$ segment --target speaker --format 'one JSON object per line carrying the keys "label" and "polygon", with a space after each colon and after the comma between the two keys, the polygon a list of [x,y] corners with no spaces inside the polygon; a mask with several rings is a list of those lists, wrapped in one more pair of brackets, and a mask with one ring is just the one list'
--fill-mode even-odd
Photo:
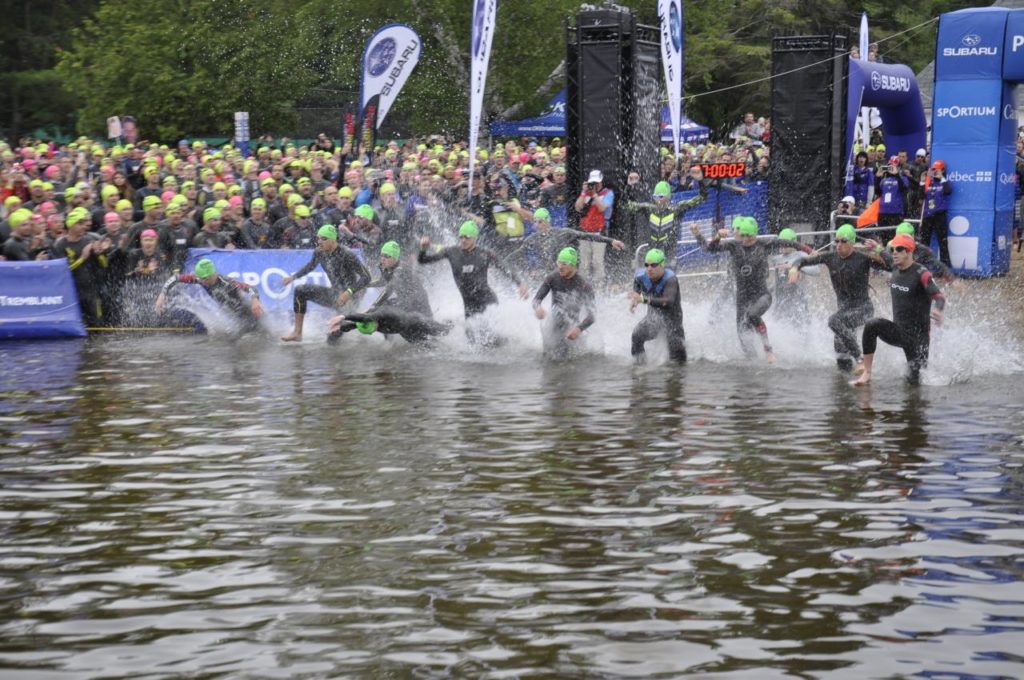
{"label": "speaker", "polygon": [[[657,178],[659,161],[661,92],[659,34],[656,28],[637,23],[633,13],[626,9],[603,8],[578,12],[575,25],[566,20],[566,159],[567,181],[577,192],[591,170],[600,168],[605,178],[605,185],[614,189],[619,197],[630,170],[638,170],[646,190],[652,190]],[[609,233],[616,237],[624,236],[616,213]],[[579,217],[570,209],[570,221]]]}
{"label": "speaker", "polygon": [[776,233],[786,227],[798,227],[797,232],[827,229],[829,214],[842,196],[845,171],[846,86],[848,70],[847,39],[845,35],[832,34],[824,36],[775,37],[773,41],[772,64],[770,163],[768,190],[769,230]]}

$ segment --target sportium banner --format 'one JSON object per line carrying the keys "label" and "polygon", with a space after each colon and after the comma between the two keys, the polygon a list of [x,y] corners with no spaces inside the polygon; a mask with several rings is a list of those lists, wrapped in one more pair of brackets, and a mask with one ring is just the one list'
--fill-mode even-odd
{"label": "sportium banner", "polygon": [[470,113],[469,138],[470,151],[469,162],[469,181],[472,186],[478,139],[478,134],[482,112],[487,72],[496,18],[497,0],[476,0],[474,4],[471,37]]}
{"label": "sportium banner", "polygon": [[361,119],[364,129],[372,131],[379,129],[396,98],[418,62],[422,49],[422,43],[416,32],[405,24],[390,24],[381,28],[367,41],[362,60],[361,101]]}
{"label": "sportium banner", "polygon": [[683,14],[681,0],[658,0],[658,12],[661,28],[662,60],[665,78],[675,153],[678,157],[680,148],[680,129],[682,118],[681,108],[683,92]]}

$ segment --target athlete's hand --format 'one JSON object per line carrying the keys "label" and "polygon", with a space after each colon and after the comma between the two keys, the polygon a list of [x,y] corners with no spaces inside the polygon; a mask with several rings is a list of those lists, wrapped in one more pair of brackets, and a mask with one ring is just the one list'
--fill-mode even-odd
{"label": "athlete's hand", "polygon": [[730,230],[723,228],[719,229],[717,233],[720,238],[729,238],[731,234],[730,235]]}
{"label": "athlete's hand", "polygon": [[526,283],[521,283],[518,287],[518,291],[520,298],[524,300],[528,298],[529,294],[529,288]]}
{"label": "athlete's hand", "polygon": [[691,224],[690,228],[691,234],[695,237],[699,236],[700,232],[699,227],[698,225],[694,223],[695,224]]}
{"label": "athlete's hand", "polygon": [[577,326],[569,330],[565,337],[568,340],[573,341],[577,339],[581,334],[582,330]]}
{"label": "athlete's hand", "polygon": [[640,294],[634,291],[630,291],[627,296],[630,300],[629,312],[633,313],[636,307],[640,304],[641,296]]}
{"label": "athlete's hand", "polygon": [[282,279],[282,286],[286,286],[293,282],[295,278],[291,276],[287,276]]}
{"label": "athlete's hand", "polygon": [[423,251],[429,248],[431,243],[429,237],[423,236],[420,240],[420,247]]}
{"label": "athlete's hand", "polygon": [[536,318],[542,320],[546,317],[546,310],[542,307],[536,307],[534,311]]}
{"label": "athlete's hand", "polygon": [[612,244],[613,249],[618,250],[622,250],[625,248],[625,244],[622,241],[618,240],[613,240],[611,246]]}
{"label": "athlete's hand", "polygon": [[335,332],[339,329],[341,324],[345,319],[345,315],[339,315],[332,318],[328,321],[328,332],[331,333]]}
{"label": "athlete's hand", "polygon": [[164,312],[166,305],[166,297],[164,293],[160,293],[154,305],[156,312],[161,314]]}
{"label": "athlete's hand", "polygon": [[788,282],[791,284],[797,284],[800,278],[800,273],[799,269],[793,268],[789,269]]}
{"label": "athlete's hand", "polygon": [[251,303],[251,310],[254,317],[258,320],[262,318],[264,311],[262,304],[258,298],[254,298]]}
{"label": "athlete's hand", "polygon": [[936,308],[931,310],[931,317],[935,322],[936,326],[941,326],[944,318],[944,315],[942,310]]}
{"label": "athlete's hand", "polygon": [[351,298],[351,294],[347,290],[342,292],[339,296],[337,300],[337,306],[341,307],[345,305]]}

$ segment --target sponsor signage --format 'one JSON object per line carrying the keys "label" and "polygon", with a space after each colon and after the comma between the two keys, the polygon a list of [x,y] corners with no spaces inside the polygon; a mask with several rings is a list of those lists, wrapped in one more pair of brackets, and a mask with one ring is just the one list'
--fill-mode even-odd
{"label": "sponsor signage", "polygon": [[375,111],[375,129],[379,129],[399,93],[418,62],[422,49],[422,43],[417,33],[405,24],[389,24],[378,30],[368,41],[363,54],[363,71],[361,85],[361,109],[366,113],[370,103],[375,97],[379,98]]}
{"label": "sponsor signage", "polygon": [[82,321],[77,294],[66,259],[48,261],[14,262],[0,262],[0,339],[29,338],[83,337],[87,334]]}
{"label": "sponsor signage", "polygon": [[1002,99],[1004,84],[998,80],[953,80],[936,82],[932,113],[932,130],[935,138],[956,137],[961,144],[991,144],[999,138],[1003,110]]}
{"label": "sponsor signage", "polygon": [[1002,9],[987,11],[968,10],[944,15],[939,28],[936,52],[936,76],[938,80],[959,79],[1001,78],[1007,11]]}
{"label": "sponsor signage", "polygon": [[1008,13],[1002,54],[1003,64],[1003,78],[1008,81],[1017,82],[1024,81],[1024,12],[1017,11]]}

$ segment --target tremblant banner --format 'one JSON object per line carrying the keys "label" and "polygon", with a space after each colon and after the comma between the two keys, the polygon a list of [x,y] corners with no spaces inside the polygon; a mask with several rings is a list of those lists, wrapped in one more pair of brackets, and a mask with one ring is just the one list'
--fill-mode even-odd
{"label": "tremblant banner", "polygon": [[50,261],[0,262],[0,338],[36,338],[81,337],[86,336],[76,291],[66,258]]}
{"label": "tremblant banner", "polygon": [[472,186],[478,138],[489,59],[496,18],[496,10],[497,0],[475,0],[471,33],[471,80],[470,84],[469,165],[469,186]]}
{"label": "tremblant banner", "polygon": [[683,73],[684,62],[683,51],[683,13],[681,0],[658,0],[658,12],[661,28],[662,61],[664,70],[675,153],[678,157],[680,148],[680,127],[682,119]]}
{"label": "tremblant banner", "polygon": [[372,120],[369,114],[371,109],[370,102],[375,100],[375,119],[373,129],[379,129],[396,98],[418,62],[422,49],[421,39],[413,29],[404,24],[389,24],[378,30],[367,42],[362,61],[361,102],[361,119]]}

